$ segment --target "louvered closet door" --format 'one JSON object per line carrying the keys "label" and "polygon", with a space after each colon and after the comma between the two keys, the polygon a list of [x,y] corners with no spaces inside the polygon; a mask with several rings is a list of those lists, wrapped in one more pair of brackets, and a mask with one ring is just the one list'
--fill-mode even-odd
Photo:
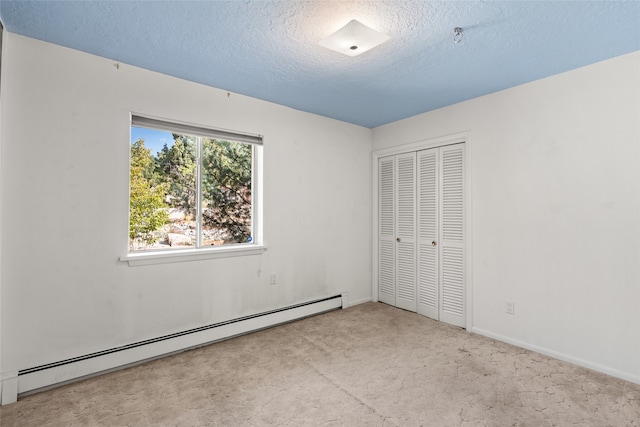
{"label": "louvered closet door", "polygon": [[395,206],[396,182],[395,178],[396,168],[395,156],[379,159],[379,172],[378,193],[379,204],[378,209],[379,225],[378,276],[378,297],[379,301],[395,306],[396,302],[395,281],[396,272],[395,265],[395,247],[396,243],[395,228]]}
{"label": "louvered closet door", "polygon": [[438,177],[439,173],[438,162],[439,149],[435,148],[418,152],[417,157],[418,178],[417,183],[418,230],[417,237],[418,266],[417,273],[417,312],[428,317],[439,320],[439,276],[438,271],[439,265],[438,258],[439,248],[436,243],[439,239],[438,227],[439,217],[438,204],[439,194]]}
{"label": "louvered closet door", "polygon": [[379,220],[378,285],[380,301],[461,327],[465,327],[464,226],[464,143],[381,158],[379,162]]}
{"label": "louvered closet door", "polygon": [[416,152],[396,155],[397,175],[397,182],[396,189],[397,193],[396,220],[396,306],[407,310],[416,311]]}
{"label": "louvered closet door", "polygon": [[465,193],[464,182],[464,144],[458,144],[439,148],[439,162],[441,169],[441,178],[439,187],[440,199],[440,238],[438,243],[440,256],[439,264],[440,276],[440,295],[439,320],[444,322],[463,327],[465,326],[464,249],[464,197]]}

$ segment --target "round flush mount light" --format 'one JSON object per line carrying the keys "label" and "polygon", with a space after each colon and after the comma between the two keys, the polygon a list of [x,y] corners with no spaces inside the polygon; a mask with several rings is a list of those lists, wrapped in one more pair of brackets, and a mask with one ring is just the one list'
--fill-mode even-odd
{"label": "round flush mount light", "polygon": [[386,34],[377,31],[363,24],[356,20],[351,20],[346,25],[324,39],[317,42],[322,46],[340,53],[353,57],[361,54],[378,46],[391,38]]}

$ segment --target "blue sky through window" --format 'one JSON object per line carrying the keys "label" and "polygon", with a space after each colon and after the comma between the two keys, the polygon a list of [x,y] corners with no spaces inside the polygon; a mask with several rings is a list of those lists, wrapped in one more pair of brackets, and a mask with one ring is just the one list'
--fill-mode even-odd
{"label": "blue sky through window", "polygon": [[145,147],[151,149],[151,154],[155,156],[162,148],[165,143],[168,147],[172,146],[174,141],[171,132],[143,128],[132,126],[131,129],[131,144],[141,138],[145,140]]}

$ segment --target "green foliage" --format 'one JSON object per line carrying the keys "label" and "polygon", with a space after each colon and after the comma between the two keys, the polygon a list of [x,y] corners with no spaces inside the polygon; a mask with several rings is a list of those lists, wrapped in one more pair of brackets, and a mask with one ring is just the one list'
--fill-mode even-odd
{"label": "green foliage", "polygon": [[203,198],[203,221],[206,226],[225,230],[229,235],[231,240],[237,242],[245,242],[251,233],[251,209],[252,147],[247,144],[218,140],[204,139],[202,149],[202,170],[203,182],[202,186]]}
{"label": "green foliage", "polygon": [[166,184],[152,185],[155,174],[155,160],[148,149],[144,145],[144,140],[140,139],[131,145],[130,159],[131,163],[130,170],[130,209],[129,232],[130,244],[133,248],[136,243],[151,244],[155,242],[154,232],[168,221],[168,215],[165,207],[164,198],[168,188]]}
{"label": "green foliage", "polygon": [[[139,242],[148,245],[154,243],[158,230],[169,221],[166,207],[170,207],[184,214],[184,220],[175,220],[167,230],[181,234],[194,229],[197,201],[197,137],[173,133],[174,143],[169,146],[165,145],[155,158],[140,139],[131,145],[130,200],[130,238],[132,243]],[[248,144],[202,138],[201,157],[202,226],[205,242],[223,240],[227,242],[246,242],[251,234],[252,200],[251,190],[252,170],[252,146]]]}
{"label": "green foliage", "polygon": [[179,208],[185,212],[185,214],[195,217],[196,209],[196,199],[197,195],[196,186],[196,142],[195,137],[186,135],[173,134],[174,143],[169,149],[166,144],[158,154],[157,163],[157,169],[160,175],[159,180],[167,184],[169,188],[169,202],[172,207]]}

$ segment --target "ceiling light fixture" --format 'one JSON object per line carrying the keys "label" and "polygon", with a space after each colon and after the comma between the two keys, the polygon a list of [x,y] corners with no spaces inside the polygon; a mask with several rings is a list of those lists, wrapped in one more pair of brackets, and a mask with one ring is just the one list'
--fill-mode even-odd
{"label": "ceiling light fixture", "polygon": [[356,20],[351,20],[343,27],[334,33],[324,39],[319,41],[319,44],[324,47],[349,56],[357,56],[387,41],[390,37],[386,34],[377,31],[363,24]]}

